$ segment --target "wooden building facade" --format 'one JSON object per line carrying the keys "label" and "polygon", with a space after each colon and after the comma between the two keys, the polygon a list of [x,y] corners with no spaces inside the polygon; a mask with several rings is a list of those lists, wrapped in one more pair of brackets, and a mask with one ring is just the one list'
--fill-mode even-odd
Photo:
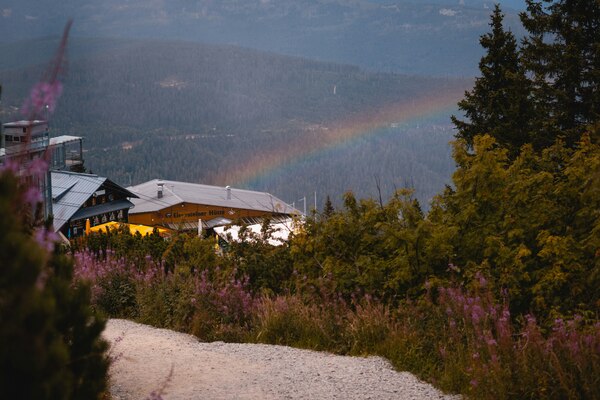
{"label": "wooden building facade", "polygon": [[268,193],[223,187],[172,181],[153,180],[128,188],[139,197],[131,200],[134,205],[129,214],[129,222],[136,224],[142,224],[152,226],[161,226],[172,229],[185,230],[197,229],[200,220],[204,229],[237,221],[252,222],[265,217],[276,219],[281,219],[300,214],[300,212],[284,202]]}

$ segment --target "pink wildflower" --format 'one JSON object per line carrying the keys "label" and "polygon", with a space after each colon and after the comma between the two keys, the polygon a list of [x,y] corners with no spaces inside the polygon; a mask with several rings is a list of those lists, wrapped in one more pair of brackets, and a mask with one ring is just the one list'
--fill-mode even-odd
{"label": "pink wildflower", "polygon": [[41,193],[38,188],[31,186],[26,189],[26,190],[23,196],[23,200],[32,207],[34,207],[39,203],[43,202],[43,198]]}
{"label": "pink wildflower", "polygon": [[48,163],[45,159],[41,158],[36,158],[31,164],[29,168],[29,171],[32,175],[36,176],[40,176],[45,173],[48,169]]}
{"label": "pink wildflower", "polygon": [[52,82],[39,82],[31,89],[30,96],[26,99],[21,112],[27,117],[32,116],[36,117],[43,116],[45,112],[51,113],[55,110],[58,99],[62,93],[63,88],[61,83],[57,81]]}

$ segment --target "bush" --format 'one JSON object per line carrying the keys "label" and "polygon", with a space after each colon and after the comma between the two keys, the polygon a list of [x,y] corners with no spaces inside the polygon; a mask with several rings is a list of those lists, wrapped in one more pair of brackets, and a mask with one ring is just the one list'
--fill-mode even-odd
{"label": "bush", "polygon": [[585,324],[582,318],[576,317],[568,322],[556,319],[549,332],[545,333],[532,315],[524,317],[520,323],[513,323],[506,302],[496,303],[488,289],[482,288],[476,293],[469,294],[460,287],[440,288],[437,298],[429,297],[401,308],[388,338],[379,349],[380,354],[390,359],[397,368],[411,371],[446,390],[462,393],[477,399],[547,398],[552,399],[600,399],[600,324]]}
{"label": "bush", "polygon": [[315,350],[322,350],[343,353],[348,352],[348,345],[344,334],[346,327],[346,320],[349,310],[345,302],[340,298],[333,299],[329,298],[322,301],[307,300],[298,295],[280,295],[272,298],[265,296],[260,300],[256,312],[254,326],[254,338],[257,342],[284,345]]}
{"label": "bush", "polygon": [[389,335],[392,327],[393,316],[388,306],[371,298],[370,296],[366,296],[363,300],[355,306],[354,312],[348,314],[347,326],[345,330],[351,354],[360,355],[365,355],[378,353],[381,346]]}
{"label": "bush", "polygon": [[109,360],[106,355],[107,345],[100,335],[106,323],[90,308],[90,286],[82,281],[73,282],[73,261],[53,250],[52,236],[47,234],[44,228],[32,228],[31,207],[24,199],[25,188],[19,187],[17,180],[10,171],[0,172],[0,253],[2,257],[2,265],[0,269],[0,364],[4,367],[0,379],[0,393],[6,398],[69,399],[91,399],[101,397],[106,389]]}
{"label": "bush", "polygon": [[115,318],[135,318],[138,313],[138,306],[137,304],[135,282],[127,273],[117,272],[110,275],[104,276],[98,283],[100,290],[100,294],[95,302],[101,310],[108,315]]}
{"label": "bush", "polygon": [[193,282],[186,277],[176,274],[169,274],[167,275],[158,273],[149,282],[141,281],[137,281],[137,300],[139,307],[139,318],[140,322],[159,327],[174,329],[181,331],[189,331],[191,323],[194,307],[190,300],[193,296],[194,292]]}

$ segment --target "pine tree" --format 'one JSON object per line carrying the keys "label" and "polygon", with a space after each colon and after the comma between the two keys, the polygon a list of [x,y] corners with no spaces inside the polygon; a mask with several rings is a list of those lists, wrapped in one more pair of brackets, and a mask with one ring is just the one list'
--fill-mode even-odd
{"label": "pine tree", "polygon": [[465,93],[465,98],[459,102],[459,107],[465,114],[469,121],[463,121],[452,115],[452,120],[458,131],[455,137],[465,139],[471,149],[473,145],[473,138],[477,135],[488,134],[495,138],[498,144],[507,148],[511,156],[515,157],[522,145],[530,141],[530,118],[529,85],[520,63],[516,40],[513,34],[503,28],[503,15],[499,6],[496,5],[490,21],[491,32],[484,35],[480,38],[480,44],[487,52],[480,61],[479,66],[481,77],[477,78],[473,90]]}
{"label": "pine tree", "polygon": [[600,120],[600,0],[561,0],[557,1],[545,0],[541,1],[527,0],[527,11],[521,14],[522,23],[529,33],[523,44],[523,62],[533,82],[533,94],[536,120],[535,124],[540,130],[533,138],[534,146],[539,149],[550,146],[559,137],[563,137],[569,146],[574,146],[588,127]]}
{"label": "pine tree", "polygon": [[335,211],[335,210],[332,203],[330,198],[329,195],[326,198],[326,199],[323,211],[323,216],[324,218],[328,218],[332,216]]}

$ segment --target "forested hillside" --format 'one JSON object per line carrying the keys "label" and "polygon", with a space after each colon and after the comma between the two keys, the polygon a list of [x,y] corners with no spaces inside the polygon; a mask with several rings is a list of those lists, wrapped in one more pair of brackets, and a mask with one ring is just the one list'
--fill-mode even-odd
{"label": "forested hillside", "polygon": [[[250,185],[254,188],[270,191],[289,201],[317,192],[337,199],[348,188],[366,196],[376,194],[375,180],[382,181],[386,198],[397,187],[411,181],[424,203],[447,182],[452,165],[447,144],[451,137],[448,114],[470,81],[445,78],[430,78],[366,72],[356,67],[318,62],[228,46],[213,46],[182,42],[95,40],[74,40],[70,63],[64,81],[64,95],[52,121],[52,135],[69,134],[85,136],[86,164],[89,169],[127,185],[158,177],[214,184]],[[4,119],[20,117],[17,109],[28,92],[30,83],[41,75],[38,66],[22,66],[0,70],[0,81],[4,83]],[[9,60],[22,58],[23,47],[3,47]],[[255,169],[251,183],[236,176],[236,168]],[[364,130],[334,139],[330,137],[336,129]],[[275,164],[260,166],[264,159],[279,158]],[[41,47],[37,40],[30,45],[35,49]],[[295,162],[294,168],[278,168]],[[270,170],[277,170],[276,175],[264,175]],[[407,114],[403,109],[421,108]]]}

